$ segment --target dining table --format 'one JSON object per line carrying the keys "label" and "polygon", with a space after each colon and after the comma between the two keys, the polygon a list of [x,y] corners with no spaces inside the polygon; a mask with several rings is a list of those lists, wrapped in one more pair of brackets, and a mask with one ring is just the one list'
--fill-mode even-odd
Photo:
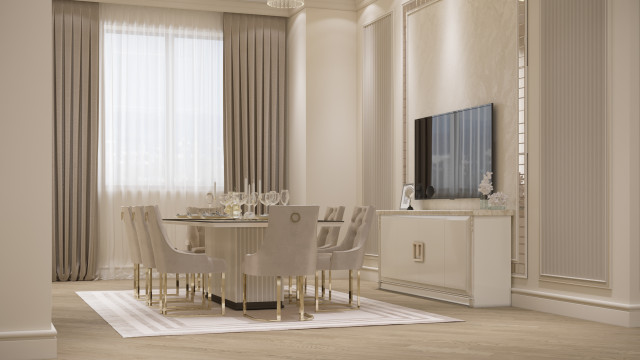
{"label": "dining table", "polygon": [[[269,223],[267,218],[261,217],[254,219],[237,219],[219,216],[201,217],[180,217],[163,219],[163,223],[169,225],[195,226],[205,228],[205,253],[212,257],[225,259],[227,270],[226,275],[226,283],[225,304],[229,309],[242,310],[242,266],[244,255],[257,252],[262,242]],[[247,276],[247,308],[251,310],[266,309],[276,309],[276,279],[272,276]],[[220,302],[220,278],[215,276],[211,280],[211,293],[206,293],[212,301]],[[330,226],[331,227],[342,226],[343,221],[318,220],[318,227]]]}

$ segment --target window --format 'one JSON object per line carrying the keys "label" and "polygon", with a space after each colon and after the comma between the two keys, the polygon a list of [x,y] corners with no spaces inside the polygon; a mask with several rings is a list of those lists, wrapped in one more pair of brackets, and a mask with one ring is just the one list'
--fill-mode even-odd
{"label": "window", "polygon": [[[103,134],[104,184],[106,188],[181,189],[199,191],[211,188],[215,181],[223,188],[223,108],[222,29],[207,27],[194,27],[193,22],[182,19],[168,19],[164,10],[158,9],[158,21],[152,21],[143,14],[135,20],[128,18],[104,21],[102,42],[103,60]],[[175,11],[178,16],[185,14]]]}

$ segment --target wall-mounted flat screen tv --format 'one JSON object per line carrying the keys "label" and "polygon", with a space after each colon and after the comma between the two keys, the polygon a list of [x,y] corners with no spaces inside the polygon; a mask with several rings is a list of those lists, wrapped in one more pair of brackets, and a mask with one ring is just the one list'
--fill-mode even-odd
{"label": "wall-mounted flat screen tv", "polygon": [[494,172],[492,157],[493,149],[492,103],[475,107],[427,117],[415,120],[415,199],[441,199],[474,198],[480,197],[478,186],[482,180],[484,174],[488,171]]}

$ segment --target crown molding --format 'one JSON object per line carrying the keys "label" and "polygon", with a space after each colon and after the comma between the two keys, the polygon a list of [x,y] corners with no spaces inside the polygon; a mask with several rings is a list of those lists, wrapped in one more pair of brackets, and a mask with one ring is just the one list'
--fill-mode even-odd
{"label": "crown molding", "polygon": [[356,0],[356,10],[360,10],[376,2],[378,0]]}

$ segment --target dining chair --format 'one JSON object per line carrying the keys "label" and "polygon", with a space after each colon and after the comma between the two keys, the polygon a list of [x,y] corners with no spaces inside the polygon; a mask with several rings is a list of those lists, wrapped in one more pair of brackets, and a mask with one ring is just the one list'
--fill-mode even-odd
{"label": "dining chair", "polygon": [[[142,263],[146,268],[146,281],[145,294],[148,307],[153,305],[153,269],[156,268],[156,264],[154,254],[148,229],[144,219],[144,206],[132,206],[132,217],[139,245]],[[189,284],[187,280],[186,297],[189,298],[189,297],[193,298],[193,289],[189,288]],[[179,274],[176,273],[176,291],[175,295],[179,295]]]}
{"label": "dining chair", "polygon": [[[328,237],[331,231],[335,227],[331,226],[320,226],[318,231],[317,238],[317,247],[320,248],[326,246]],[[323,215],[323,220],[328,221],[332,221],[337,219],[338,213],[340,207],[326,207],[324,217]],[[290,304],[293,300],[293,283],[291,275],[288,280],[288,298]],[[324,296],[324,272],[322,272],[322,296]],[[304,286],[304,294],[306,294],[306,276],[305,278],[304,284],[296,285],[297,286]],[[342,214],[344,211],[344,207],[342,207]],[[340,216],[340,220],[342,219]],[[339,232],[339,226],[338,229]]]}
{"label": "dining chair", "polygon": [[[166,315],[171,310],[190,310],[194,308],[190,307],[178,306],[170,308],[167,305],[167,273],[181,273],[202,274],[203,283],[210,284],[210,277],[212,273],[221,273],[221,315],[225,315],[225,280],[226,264],[223,259],[211,257],[205,254],[196,254],[178,250],[171,246],[163,224],[159,209],[157,205],[144,207],[146,223],[147,224],[155,260],[155,264],[161,277],[160,283],[161,305],[162,314]],[[202,285],[202,300],[200,309],[207,309],[210,307]],[[207,292],[211,293],[210,285]]]}
{"label": "dining chair", "polygon": [[133,282],[134,296],[136,299],[140,299],[140,265],[142,261],[139,244],[132,217],[133,213],[129,206],[121,206],[121,220],[124,222],[128,245],[129,245],[130,256],[133,264]]}
{"label": "dining chair", "polygon": [[[319,240],[322,236],[323,242],[321,245],[319,241],[318,247],[324,248],[336,246],[338,241],[341,225],[335,225],[333,226],[324,226],[320,229],[319,234]],[[331,209],[332,210],[330,215],[325,214],[324,220],[333,221],[342,221],[344,216],[345,206],[340,206],[336,207],[329,207],[328,210]],[[323,230],[326,232],[323,234]]]}
{"label": "dining chair", "polygon": [[[337,245],[340,231],[342,224],[338,225],[330,226],[322,226],[318,234],[318,249],[329,248]],[[325,214],[324,221],[342,221],[343,219],[345,208],[344,206],[339,206],[337,207],[328,207]],[[324,298],[325,292],[325,271],[321,271],[321,297]]]}
{"label": "dining chair", "polygon": [[[189,225],[187,228],[187,251],[195,253],[205,253],[204,236],[204,227],[199,226],[195,226]],[[187,207],[187,214],[200,214],[201,209],[196,207]]]}
{"label": "dining chair", "polygon": [[[187,228],[187,251],[194,253],[205,253],[205,229],[201,226],[195,226],[189,225]],[[194,274],[187,274],[187,281],[197,292],[198,286],[203,286],[203,280],[198,276]],[[187,214],[196,214],[200,215],[212,209],[207,208],[191,207],[187,207]]]}
{"label": "dining chair", "polygon": [[[322,249],[318,249],[317,262],[317,271],[329,271],[329,301],[331,301],[332,282],[331,281],[331,272],[337,270],[348,270],[349,291],[348,294],[349,298],[348,305],[351,308],[353,300],[352,282],[353,276],[353,271],[357,271],[357,308],[360,308],[360,270],[363,264],[366,244],[374,218],[375,210],[374,206],[363,206],[354,208],[348,229],[343,239],[337,246]],[[318,296],[318,288],[316,285],[316,299]],[[318,311],[318,301],[316,301],[316,311]],[[316,274],[316,284],[318,280]]]}
{"label": "dining chair", "polygon": [[[276,276],[276,319],[266,321],[281,321],[282,281],[282,276],[296,276],[298,285],[303,283],[303,277],[316,271],[316,261],[317,255],[316,234],[319,206],[271,206],[268,221],[268,226],[265,230],[263,242],[257,252],[252,254],[245,254],[242,266],[242,281],[243,315],[258,320],[266,320],[256,318],[247,314],[247,275],[256,276]],[[314,317],[304,312],[304,297],[302,293],[302,286],[298,286],[299,304],[299,320],[310,320]]]}

